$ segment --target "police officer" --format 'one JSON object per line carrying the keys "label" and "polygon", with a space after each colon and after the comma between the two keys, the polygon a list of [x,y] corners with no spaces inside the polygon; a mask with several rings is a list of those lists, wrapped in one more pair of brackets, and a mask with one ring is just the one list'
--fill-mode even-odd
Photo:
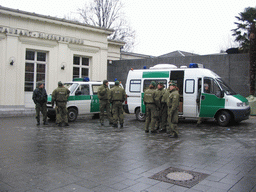
{"label": "police officer", "polygon": [[149,86],[149,90],[148,88],[144,93],[144,95],[143,100],[146,106],[146,117],[145,128],[145,132],[148,133],[149,131],[149,126],[150,128],[151,133],[157,133],[156,127],[156,121],[158,117],[158,115],[157,106],[155,102],[156,94],[156,89],[155,91],[156,84],[153,80]]}
{"label": "police officer", "polygon": [[[159,132],[166,132],[167,121],[168,115],[167,99],[169,96],[169,85],[168,86],[165,90],[164,88],[164,93],[162,97],[161,104],[161,126]],[[169,83],[170,85],[171,81],[169,81]]]}
{"label": "police officer", "polygon": [[159,82],[157,86],[156,96],[155,101],[157,107],[158,115],[157,121],[156,124],[156,128],[159,129],[160,127],[161,125],[162,127],[162,112],[163,114],[162,106],[163,108],[162,98],[165,92],[164,88],[164,84],[163,82]]}
{"label": "police officer", "polygon": [[179,101],[180,96],[179,93],[178,88],[176,84],[177,83],[171,82],[169,85],[169,95],[167,99],[168,115],[168,122],[169,126],[167,130],[167,133],[171,132],[170,133],[170,137],[173,138],[177,138],[178,136],[177,123],[178,125],[178,119]]}
{"label": "police officer", "polygon": [[58,88],[55,89],[52,93],[52,106],[54,107],[55,102],[56,104],[56,108],[55,106],[56,114],[56,124],[59,124],[57,125],[62,126],[62,122],[64,122],[65,126],[69,126],[68,121],[68,113],[66,105],[67,105],[68,98],[70,93],[69,89],[65,88],[60,80],[58,83]]}
{"label": "police officer", "polygon": [[110,101],[112,104],[113,122],[113,127],[117,128],[118,126],[118,118],[119,120],[121,129],[122,127],[123,129],[124,117],[123,112],[123,108],[122,104],[125,100],[126,96],[125,90],[121,87],[119,85],[119,81],[115,81],[115,85],[114,87],[110,89]]}
{"label": "police officer", "polygon": [[111,121],[113,121],[110,109],[110,104],[109,100],[110,92],[108,85],[108,80],[104,80],[102,85],[99,87],[98,91],[98,95],[100,106],[100,121],[101,125],[104,125],[104,110],[106,109],[107,116],[109,121],[109,125],[110,124],[114,123]]}
{"label": "police officer", "polygon": [[40,125],[40,110],[43,115],[43,124],[45,125],[49,124],[47,122],[47,105],[46,107],[47,99],[47,93],[42,82],[40,82],[37,84],[37,88],[33,91],[33,95],[32,98],[35,104],[36,113],[37,125]]}

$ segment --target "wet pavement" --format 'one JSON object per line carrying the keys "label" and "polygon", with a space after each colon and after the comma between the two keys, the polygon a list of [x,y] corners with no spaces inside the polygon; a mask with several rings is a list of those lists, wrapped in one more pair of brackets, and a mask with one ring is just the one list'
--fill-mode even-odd
{"label": "wet pavement", "polygon": [[[256,192],[256,131],[255,126],[256,120],[255,116],[239,124],[228,127],[221,127],[212,121],[204,122],[200,127],[196,127],[196,121],[190,120],[182,120],[179,124],[180,135],[179,139],[169,138],[165,133],[153,134],[145,133],[143,129],[144,123],[136,121],[134,115],[125,114],[125,125],[123,129],[114,129],[105,122],[106,126],[100,126],[98,119],[94,119],[90,116],[79,117],[75,123],[70,123],[70,127],[57,127],[54,122],[49,122],[49,125],[43,125],[37,126],[34,117],[0,117],[0,191],[9,192],[24,191],[43,192],[47,191],[58,192],[74,191],[79,192],[113,192],[111,191],[134,192],[187,191],[191,192],[208,191],[219,191],[241,192],[247,191]],[[207,174],[208,176],[190,188],[149,178],[158,173],[171,167],[189,171]]]}

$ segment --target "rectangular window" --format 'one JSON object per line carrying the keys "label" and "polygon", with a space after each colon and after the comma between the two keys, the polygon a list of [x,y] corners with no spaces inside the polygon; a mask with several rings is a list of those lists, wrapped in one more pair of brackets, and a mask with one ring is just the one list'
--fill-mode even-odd
{"label": "rectangular window", "polygon": [[98,93],[98,89],[99,89],[101,85],[92,85],[92,87],[93,95],[97,95]]}
{"label": "rectangular window", "polygon": [[156,87],[157,89],[157,85],[159,82],[163,82],[164,84],[165,89],[167,85],[167,80],[165,79],[153,79],[147,80],[149,79],[145,80],[144,81],[143,88],[143,92],[145,92],[145,90],[149,88],[149,86],[153,80],[154,81],[156,82]]}
{"label": "rectangular window", "polygon": [[73,79],[76,78],[84,78],[89,77],[89,67],[90,67],[89,63],[90,59],[88,57],[78,56],[74,56],[73,59]]}
{"label": "rectangular window", "polygon": [[140,92],[141,90],[141,80],[131,80],[130,83],[130,92]]}
{"label": "rectangular window", "polygon": [[35,89],[38,82],[45,82],[46,76],[47,56],[46,52],[38,51],[27,50],[26,52],[25,59],[25,78],[24,91],[32,92]]}
{"label": "rectangular window", "polygon": [[90,85],[85,84],[87,85],[80,85],[78,89],[75,91],[80,94],[77,95],[90,95],[89,86]]}
{"label": "rectangular window", "polygon": [[193,79],[187,79],[185,82],[185,93],[189,94],[193,94],[195,89],[195,80]]}
{"label": "rectangular window", "polygon": [[204,78],[204,83],[202,92],[204,93],[215,94],[217,96],[221,95],[220,94],[220,90],[221,91],[215,80],[211,78],[207,77]]}

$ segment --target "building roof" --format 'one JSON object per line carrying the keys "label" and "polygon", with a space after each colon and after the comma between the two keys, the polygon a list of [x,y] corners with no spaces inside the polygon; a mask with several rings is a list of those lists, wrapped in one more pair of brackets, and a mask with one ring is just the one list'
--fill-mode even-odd
{"label": "building roof", "polygon": [[148,55],[136,53],[131,52],[121,51],[121,55],[124,55],[136,57],[141,57],[142,59],[149,58],[154,58],[155,56]]}
{"label": "building roof", "polygon": [[18,9],[15,9],[4,7],[0,5],[0,14],[10,15],[10,14],[14,16],[32,19],[33,20],[38,20],[40,21],[52,23],[64,25],[68,26],[81,28],[85,29],[86,28],[88,30],[97,32],[104,33],[108,35],[112,34],[115,31],[112,29],[108,29],[100,27],[90,25],[82,23],[77,21],[73,21],[62,18],[53,17],[30,12],[23,11]]}
{"label": "building roof", "polygon": [[178,57],[193,56],[197,56],[200,54],[196,54],[188,52],[177,50],[178,51],[174,51],[166,54],[164,54],[157,57]]}

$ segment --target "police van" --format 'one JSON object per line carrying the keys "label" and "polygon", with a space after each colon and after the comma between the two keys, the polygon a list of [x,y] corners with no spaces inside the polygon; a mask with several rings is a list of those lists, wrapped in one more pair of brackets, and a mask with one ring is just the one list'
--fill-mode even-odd
{"label": "police van", "polygon": [[[154,66],[149,69],[139,69],[135,70],[131,69],[128,74],[126,84],[127,103],[124,107],[126,113],[135,113],[136,118],[141,121],[145,121],[145,106],[143,102],[143,96],[145,89],[147,89],[152,81],[159,82],[164,82],[165,87],[167,87],[170,80],[176,82],[179,89],[180,97],[179,116],[183,118],[215,118],[219,125],[226,126],[231,122],[239,122],[248,119],[250,114],[250,107],[247,99],[240,95],[235,93],[219,76],[212,71],[204,68],[202,64],[192,63],[188,66],[190,67],[184,66],[178,67],[172,64],[159,64]],[[204,91],[204,84],[209,87],[208,91]]]}
{"label": "police van", "polygon": [[[100,106],[98,97],[97,93],[99,88],[103,83],[102,81],[89,81],[88,79],[78,78],[70,82],[63,83],[64,87],[68,88],[70,91],[70,93],[67,104],[68,114],[68,118],[69,122],[72,122],[76,120],[78,115],[89,114],[99,114],[100,110],[99,108]],[[56,118],[56,114],[55,110],[52,106],[51,102],[52,100],[52,96],[48,94],[47,105],[47,115],[50,119],[54,119]],[[109,88],[111,88],[114,86],[114,82],[109,82]]]}

